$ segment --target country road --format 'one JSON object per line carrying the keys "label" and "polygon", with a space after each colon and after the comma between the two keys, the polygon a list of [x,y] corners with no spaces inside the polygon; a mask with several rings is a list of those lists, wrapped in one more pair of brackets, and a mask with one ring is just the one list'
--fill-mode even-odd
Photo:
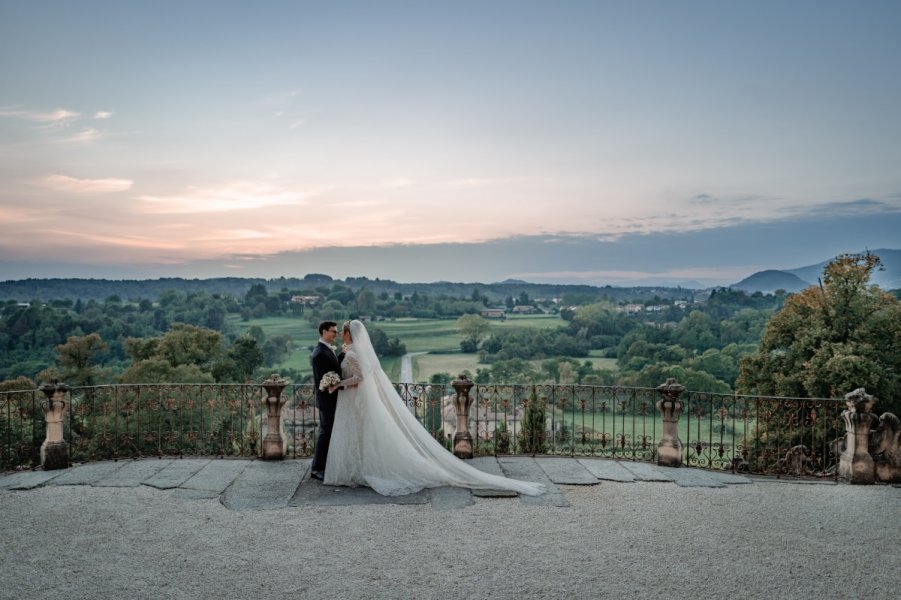
{"label": "country road", "polygon": [[419,355],[426,354],[429,352],[414,352],[414,353],[403,354],[399,379],[399,383],[413,383],[412,357]]}

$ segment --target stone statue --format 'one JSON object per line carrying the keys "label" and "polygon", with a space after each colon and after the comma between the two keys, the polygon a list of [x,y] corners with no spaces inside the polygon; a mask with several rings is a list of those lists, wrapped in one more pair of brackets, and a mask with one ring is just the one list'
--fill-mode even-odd
{"label": "stone statue", "polygon": [[869,450],[874,460],[877,479],[884,482],[901,483],[901,422],[893,413],[883,413],[879,419],[879,423],[876,430],[871,434],[871,442]]}
{"label": "stone statue", "polygon": [[807,447],[803,445],[797,445],[788,450],[784,458],[778,460],[776,466],[777,472],[781,471],[787,475],[802,476],[813,474],[813,461],[809,456],[809,452]]}

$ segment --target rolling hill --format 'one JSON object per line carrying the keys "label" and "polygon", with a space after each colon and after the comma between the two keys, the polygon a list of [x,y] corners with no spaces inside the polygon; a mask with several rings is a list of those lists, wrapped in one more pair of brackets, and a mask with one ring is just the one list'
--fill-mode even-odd
{"label": "rolling hill", "polygon": [[[729,287],[752,293],[758,291],[766,293],[781,289],[790,292],[796,292],[810,285],[815,284],[822,275],[824,268],[829,261],[825,260],[817,264],[788,270],[764,270],[756,273]],[[871,252],[879,256],[883,265],[883,270],[874,272],[870,281],[887,290],[901,288],[901,250],[879,249]]]}

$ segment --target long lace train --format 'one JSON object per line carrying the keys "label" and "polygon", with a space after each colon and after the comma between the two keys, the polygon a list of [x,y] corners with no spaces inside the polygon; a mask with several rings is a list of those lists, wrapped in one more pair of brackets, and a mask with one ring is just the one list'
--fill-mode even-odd
{"label": "long lace train", "polygon": [[325,475],[325,483],[334,485],[367,486],[384,495],[406,495],[429,487],[452,486],[474,489],[506,489],[529,495],[539,495],[545,491],[541,484],[520,481],[484,473],[455,457],[433,438],[408,410],[379,364],[364,326],[358,321],[351,321],[353,343],[344,359],[345,378],[357,378],[358,386],[340,391]]}

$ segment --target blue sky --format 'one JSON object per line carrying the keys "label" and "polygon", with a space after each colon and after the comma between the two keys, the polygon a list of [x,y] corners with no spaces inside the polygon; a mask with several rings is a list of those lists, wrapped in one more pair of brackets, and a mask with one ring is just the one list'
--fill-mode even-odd
{"label": "blue sky", "polygon": [[798,268],[846,251],[901,246],[901,8],[898,2],[260,2],[5,2],[0,10],[0,278],[60,276],[291,276],[314,272],[414,280],[494,281],[509,278],[582,283],[733,282],[761,268]]}

